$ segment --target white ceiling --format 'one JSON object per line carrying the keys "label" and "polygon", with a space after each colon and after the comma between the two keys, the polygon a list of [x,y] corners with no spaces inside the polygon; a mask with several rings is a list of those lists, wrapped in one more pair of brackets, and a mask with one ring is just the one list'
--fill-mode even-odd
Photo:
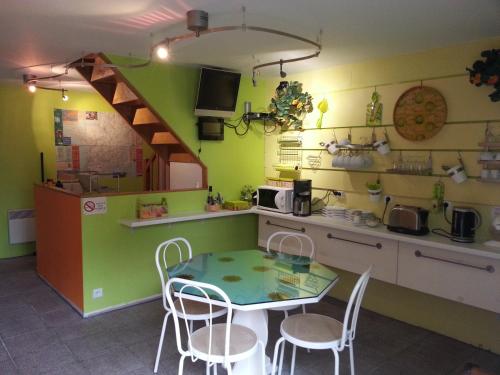
{"label": "white ceiling", "polygon": [[[0,79],[20,79],[23,72],[46,74],[51,67],[24,69],[28,66],[51,63],[56,64],[74,60],[86,53],[101,51],[121,55],[147,56],[151,45],[165,37],[187,32],[185,25],[185,11],[192,9],[202,9],[209,13],[210,27],[226,25],[240,25],[242,21],[242,5],[246,6],[246,24],[278,29],[312,39],[323,29],[323,50],[319,58],[288,65],[283,70],[291,72],[318,68],[451,45],[486,38],[500,36],[500,0],[255,0],[250,1],[234,0],[62,0],[0,0]],[[303,43],[257,32],[230,32],[204,36],[198,39],[176,44],[172,52],[174,62],[214,65],[237,69],[250,75],[252,66],[265,62],[299,56],[315,51]],[[261,70],[263,74],[279,75],[277,66]]]}

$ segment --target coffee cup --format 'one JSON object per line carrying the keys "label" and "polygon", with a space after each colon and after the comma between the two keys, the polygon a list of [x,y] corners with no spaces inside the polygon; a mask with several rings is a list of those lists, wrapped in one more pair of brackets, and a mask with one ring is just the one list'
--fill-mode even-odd
{"label": "coffee cup", "polygon": [[492,152],[482,152],[480,155],[480,160],[487,161],[491,160],[495,160],[495,154]]}
{"label": "coffee cup", "polygon": [[465,172],[464,167],[460,164],[459,164],[447,170],[447,174],[451,177],[454,182],[458,183],[462,183],[467,180],[467,176]]}
{"label": "coffee cup", "polygon": [[481,172],[481,179],[488,179],[490,176],[490,171],[487,169],[483,169]]}
{"label": "coffee cup", "polygon": [[373,146],[381,155],[385,155],[389,153],[390,153],[391,150],[389,144],[386,140],[381,140],[374,143]]}

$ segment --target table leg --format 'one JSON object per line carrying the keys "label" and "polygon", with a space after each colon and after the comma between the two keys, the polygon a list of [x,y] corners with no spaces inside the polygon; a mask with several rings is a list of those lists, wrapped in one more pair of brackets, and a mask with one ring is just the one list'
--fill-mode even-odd
{"label": "table leg", "polygon": [[[262,310],[247,311],[235,310],[232,323],[242,325],[250,328],[255,331],[258,338],[263,344],[265,348],[268,340],[268,314],[266,309],[260,309]],[[260,374],[261,364],[261,353],[257,352],[254,356],[236,363],[233,369],[233,375],[255,375]],[[266,360],[266,372],[270,374],[271,367],[271,363],[270,359],[266,354],[265,358]]]}

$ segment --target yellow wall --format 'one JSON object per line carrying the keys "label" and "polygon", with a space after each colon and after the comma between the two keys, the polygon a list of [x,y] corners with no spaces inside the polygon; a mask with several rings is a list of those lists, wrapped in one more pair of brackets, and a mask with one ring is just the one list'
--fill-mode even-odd
{"label": "yellow wall", "polygon": [[[409,88],[422,84],[439,89],[447,102],[449,122],[468,121],[473,123],[445,126],[433,139],[420,142],[410,142],[399,136],[393,127],[387,127],[391,148],[456,149],[479,149],[478,143],[483,140],[486,120],[498,120],[494,124],[500,135],[500,103],[492,103],[487,95],[494,90],[491,86],[478,88],[470,84],[467,76],[426,80],[431,77],[465,74],[465,68],[479,58],[482,50],[500,47],[500,37],[448,48],[427,51],[415,54],[398,56],[296,75],[287,79],[302,81],[304,89],[312,94],[315,107],[322,98],[327,98],[331,108],[324,116],[323,127],[361,126],[365,124],[365,108],[376,85],[384,107],[383,124],[392,124],[393,109],[398,97]],[[497,336],[500,324],[495,314],[380,282],[372,281],[365,304],[369,309],[431,329],[467,342],[500,352],[500,343]],[[384,203],[369,203],[365,183],[377,180],[377,173],[336,172],[303,170],[300,178],[312,178],[313,186],[346,191],[346,199],[338,202],[348,207],[368,208],[381,215]],[[471,205],[480,210],[485,222],[479,232],[479,240],[486,238],[492,205],[500,205],[500,184],[485,184],[471,178],[463,184],[455,184],[445,176],[445,198],[455,203]],[[432,188],[438,177],[390,175],[380,175],[384,193],[394,196],[397,203],[417,205],[431,209]],[[333,139],[333,129],[303,131],[303,148],[318,148],[321,141],[328,142]],[[276,135],[266,138],[266,176],[279,176],[272,166],[277,161],[277,146]],[[433,152],[434,172],[442,174],[441,165],[453,165],[457,163],[457,152]],[[477,162],[479,152],[464,152],[463,156],[467,172],[471,176],[478,176],[481,169]],[[376,163],[369,169],[375,171],[390,168],[398,153],[392,152],[387,158],[372,152]],[[335,289],[334,294],[344,299],[348,297],[354,278],[352,274],[342,273],[344,281]],[[371,129],[355,127],[352,131],[353,142],[359,142],[362,138],[371,139]],[[305,128],[314,128],[320,112],[316,109],[304,119]],[[325,152],[321,154],[321,168],[331,168],[332,156]],[[439,213],[430,217],[431,226],[445,225]],[[303,151],[303,166],[307,166],[307,155],[318,155],[320,151]],[[335,133],[339,140],[347,137],[348,129],[338,129]],[[410,152],[402,155],[425,157],[429,152]],[[384,129],[376,129],[377,138],[382,136]],[[323,195],[322,191],[314,191],[315,196]]]}

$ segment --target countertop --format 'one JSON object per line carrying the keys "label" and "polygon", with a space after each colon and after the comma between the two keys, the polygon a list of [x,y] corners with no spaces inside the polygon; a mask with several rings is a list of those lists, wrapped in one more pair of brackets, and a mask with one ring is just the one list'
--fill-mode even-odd
{"label": "countertop", "polygon": [[382,238],[418,245],[425,246],[467,254],[480,256],[492,259],[500,259],[500,250],[492,247],[486,246],[479,242],[466,244],[454,242],[444,237],[439,236],[432,233],[422,236],[415,236],[388,231],[384,225],[372,228],[363,225],[356,226],[342,219],[329,218],[318,215],[314,215],[307,217],[301,217],[260,209],[254,207],[247,210],[232,211],[230,210],[223,210],[216,212],[186,212],[175,214],[171,214],[165,218],[145,219],[123,219],[119,221],[120,224],[130,228],[136,228],[180,222],[202,220],[223,217],[251,214],[255,214],[282,219],[288,220],[300,223],[309,224]]}
{"label": "countertop", "polygon": [[356,226],[342,219],[329,218],[318,215],[314,215],[307,217],[301,217],[253,208],[253,212],[261,215],[283,219],[308,224],[318,225],[329,228],[343,230],[351,232],[404,242],[417,245],[426,246],[468,254],[481,256],[494,259],[500,259],[500,250],[492,247],[486,246],[479,242],[473,243],[462,243],[454,242],[444,237],[432,233],[422,236],[417,236],[398,233],[387,230],[384,224],[377,227],[371,228],[363,225]]}

